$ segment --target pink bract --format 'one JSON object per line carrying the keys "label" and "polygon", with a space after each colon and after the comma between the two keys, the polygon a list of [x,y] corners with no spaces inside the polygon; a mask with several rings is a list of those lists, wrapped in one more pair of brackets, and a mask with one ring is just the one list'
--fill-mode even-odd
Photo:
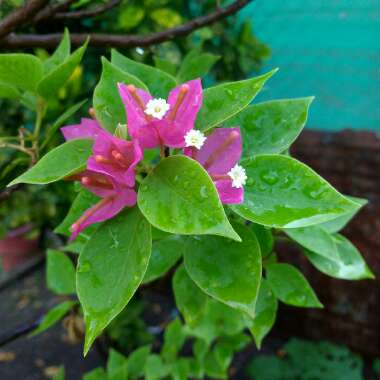
{"label": "pink bract", "polygon": [[194,128],[196,117],[202,103],[202,88],[200,79],[195,79],[174,88],[169,94],[167,102],[170,106],[169,110],[161,120],[148,115],[144,112],[147,104],[153,98],[149,93],[132,85],[118,84],[119,92],[125,106],[127,116],[129,133],[133,138],[138,140],[142,148],[153,148],[159,146],[166,146],[174,148],[180,148],[184,147],[185,143],[184,137],[188,131]]}

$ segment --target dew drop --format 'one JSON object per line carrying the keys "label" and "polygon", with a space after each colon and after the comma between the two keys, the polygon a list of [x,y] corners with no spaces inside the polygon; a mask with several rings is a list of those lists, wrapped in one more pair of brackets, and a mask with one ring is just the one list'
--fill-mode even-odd
{"label": "dew drop", "polygon": [[91,269],[91,264],[88,260],[84,260],[84,261],[79,263],[78,270],[79,273],[85,273],[90,271]]}
{"label": "dew drop", "polygon": [[269,185],[273,185],[277,183],[278,181],[278,176],[277,172],[273,171],[266,171],[268,172],[263,172],[261,175],[261,179],[266,183]]}

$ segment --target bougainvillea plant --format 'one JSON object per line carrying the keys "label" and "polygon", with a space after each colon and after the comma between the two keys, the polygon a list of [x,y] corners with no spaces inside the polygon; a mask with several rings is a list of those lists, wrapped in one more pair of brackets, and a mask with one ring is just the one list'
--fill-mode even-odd
{"label": "bougainvillea plant", "polygon": [[[107,371],[120,373],[118,379],[199,378],[207,377],[224,378],[234,352],[243,348],[249,341],[249,333],[258,347],[273,326],[279,301],[293,306],[322,308],[322,304],[304,276],[296,267],[278,259],[274,251],[276,238],[287,238],[299,244],[310,263],[325,274],[341,279],[354,280],[374,277],[357,249],[339,232],[366,201],[342,195],[310,168],[290,156],[289,148],[305,124],[312,97],[251,103],[276,70],[250,79],[203,88],[201,78],[192,78],[184,84],[167,72],[135,62],[113,50],[111,60],[102,59],[103,71],[95,90],[89,114],[75,124],[61,127],[65,142],[42,157],[36,164],[10,184],[47,184],[57,181],[74,181],[77,195],[64,221],[57,227],[56,233],[68,236],[68,245],[48,251],[48,285],[59,294],[74,294],[78,297],[86,328],[84,350],[85,355],[95,340],[126,307],[141,285],[148,286],[160,277],[171,277],[175,301],[180,314],[167,326],[161,351],[152,353],[149,347],[141,347],[126,358],[112,350]],[[58,305],[47,315],[37,332],[41,331],[63,316],[77,304],[74,299]],[[191,338],[193,355],[181,356],[180,351],[186,340]],[[75,269],[66,252],[79,254]],[[104,378],[104,370],[98,369],[93,378]]]}

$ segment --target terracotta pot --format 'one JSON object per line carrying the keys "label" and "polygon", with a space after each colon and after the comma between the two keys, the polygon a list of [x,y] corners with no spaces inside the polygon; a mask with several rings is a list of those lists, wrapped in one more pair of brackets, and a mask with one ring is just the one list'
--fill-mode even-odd
{"label": "terracotta pot", "polygon": [[38,237],[33,238],[29,238],[26,236],[28,232],[30,232],[33,227],[30,225],[26,225],[9,232],[4,239],[0,240],[0,256],[2,260],[2,267],[5,272],[9,272],[10,271],[19,265],[24,263],[31,258],[36,256],[40,253],[38,243]]}

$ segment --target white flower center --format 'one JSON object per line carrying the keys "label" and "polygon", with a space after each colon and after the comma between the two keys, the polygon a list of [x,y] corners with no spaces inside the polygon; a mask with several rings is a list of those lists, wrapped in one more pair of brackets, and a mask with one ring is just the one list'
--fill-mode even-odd
{"label": "white flower center", "polygon": [[186,147],[194,147],[199,150],[200,149],[201,149],[205,142],[207,138],[205,136],[201,131],[193,129],[188,132],[185,136],[185,141]]}
{"label": "white flower center", "polygon": [[236,164],[228,173],[228,174],[232,180],[232,187],[239,188],[244,187],[242,186],[246,184],[247,177],[246,172],[244,168],[238,164]]}
{"label": "white flower center", "polygon": [[159,98],[155,98],[150,100],[149,100],[144,111],[146,114],[160,120],[164,117],[170,108],[170,104],[167,103],[165,99]]}

